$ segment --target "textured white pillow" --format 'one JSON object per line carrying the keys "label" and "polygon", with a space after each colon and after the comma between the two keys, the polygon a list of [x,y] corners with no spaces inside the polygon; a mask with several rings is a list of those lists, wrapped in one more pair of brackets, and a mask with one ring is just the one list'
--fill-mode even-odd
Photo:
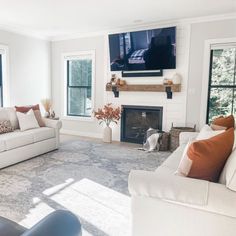
{"label": "textured white pillow", "polygon": [[20,130],[23,131],[36,128],[39,128],[39,125],[35,117],[34,112],[32,109],[30,110],[26,113],[17,112],[17,116],[19,121]]}
{"label": "textured white pillow", "polygon": [[235,128],[234,135],[234,141],[233,150],[236,149],[236,130]]}
{"label": "textured white pillow", "polygon": [[189,141],[185,148],[183,152],[182,157],[176,172],[174,173],[181,176],[187,176],[191,169],[192,163],[192,162],[189,158],[187,154],[188,150],[190,146],[194,141]]}
{"label": "textured white pillow", "polygon": [[228,159],[223,170],[222,174],[226,175],[225,176],[226,183],[226,187],[234,191],[236,191],[236,148],[231,154]]}
{"label": "textured white pillow", "polygon": [[205,125],[201,130],[196,139],[197,140],[203,140],[211,138],[215,136],[224,132],[226,131],[224,130],[212,130],[212,129],[209,125]]}

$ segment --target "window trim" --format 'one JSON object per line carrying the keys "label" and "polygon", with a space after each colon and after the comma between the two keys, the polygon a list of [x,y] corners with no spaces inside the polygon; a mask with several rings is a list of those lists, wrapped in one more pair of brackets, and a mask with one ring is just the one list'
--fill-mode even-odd
{"label": "window trim", "polygon": [[[218,48],[214,47],[215,46],[211,47],[210,55],[209,72],[209,76],[208,81],[209,79],[208,88],[207,106],[206,121],[207,125],[209,123],[209,119],[210,103],[210,99],[211,89],[214,88],[223,88],[228,89],[226,88],[233,89],[233,100],[235,99],[235,92],[234,90],[236,89],[235,78],[236,75],[234,74],[234,84],[232,85],[212,85],[212,68],[213,50],[217,49]],[[232,44],[225,46],[221,44],[218,44],[223,46],[221,48],[219,45],[219,49],[223,49],[228,47],[236,47],[236,45]],[[236,62],[235,60],[234,69],[234,73],[236,72]],[[234,100],[233,102],[232,100],[232,105],[234,104]],[[233,110],[233,105],[232,108]],[[236,58],[235,59],[236,61]]]}
{"label": "window trim", "polygon": [[91,95],[92,93],[91,100],[91,108],[93,112],[95,105],[95,56],[95,50],[89,50],[87,51],[80,51],[68,53],[63,53],[62,55],[63,81],[62,95],[63,93],[62,100],[63,107],[62,112],[62,119],[66,120],[85,121],[94,121],[94,119],[93,115],[89,116],[80,116],[68,115],[67,113],[68,105],[67,107],[68,95],[68,85],[67,64],[68,60],[80,58],[84,56],[89,56],[92,60],[92,79],[91,88],[92,86]]}
{"label": "window trim", "polygon": [[204,53],[203,64],[202,69],[203,67],[202,82],[200,108],[200,115],[199,128],[202,128],[206,123],[207,112],[208,106],[208,95],[209,85],[210,67],[210,63],[211,49],[215,49],[218,45],[234,45],[236,42],[236,37],[232,38],[228,38],[216,39],[205,40]]}
{"label": "window trim", "polygon": [[2,56],[2,91],[3,103],[3,107],[7,107],[10,106],[10,95],[9,78],[9,47],[6,45],[0,44],[0,53]]}

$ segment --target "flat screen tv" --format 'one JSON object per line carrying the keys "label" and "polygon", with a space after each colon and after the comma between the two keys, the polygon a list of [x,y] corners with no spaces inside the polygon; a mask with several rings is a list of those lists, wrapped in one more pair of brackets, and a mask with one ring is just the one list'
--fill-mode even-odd
{"label": "flat screen tv", "polygon": [[122,33],[109,35],[110,64],[111,71],[144,71],[151,70],[176,69],[176,27],[171,27],[165,28]]}

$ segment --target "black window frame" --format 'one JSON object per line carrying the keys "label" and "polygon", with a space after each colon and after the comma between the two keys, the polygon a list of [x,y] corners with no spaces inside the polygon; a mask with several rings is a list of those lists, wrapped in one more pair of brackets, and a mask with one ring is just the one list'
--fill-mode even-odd
{"label": "black window frame", "polygon": [[[73,59],[67,59],[66,62],[67,79],[67,103],[66,101],[67,107],[66,112],[67,116],[76,117],[83,117],[87,118],[92,116],[90,115],[78,115],[69,113],[69,89],[72,88],[79,88],[77,89],[84,88],[91,89],[91,94],[92,92],[92,80],[91,82],[91,86],[87,85],[88,86],[78,86],[70,85],[69,78],[70,71],[70,67],[69,64],[71,60],[75,60]],[[92,62],[93,64],[93,59]]]}
{"label": "black window frame", "polygon": [[[232,102],[232,107],[231,114],[233,114],[233,108],[235,103],[236,106],[236,99],[235,101],[236,95],[236,54],[235,57],[234,68],[234,72],[233,85],[212,85],[212,71],[213,57],[213,53],[214,49],[211,49],[210,53],[210,57],[209,74],[208,92],[207,105],[207,111],[206,120],[206,124],[209,124],[209,120],[210,104],[210,99],[211,89],[214,88],[219,88],[228,89],[226,88],[232,89],[233,93]],[[219,115],[221,115],[220,113]]]}

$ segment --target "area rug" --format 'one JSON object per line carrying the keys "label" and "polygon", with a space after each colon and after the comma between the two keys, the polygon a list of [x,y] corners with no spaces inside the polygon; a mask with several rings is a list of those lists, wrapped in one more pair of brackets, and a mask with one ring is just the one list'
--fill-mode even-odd
{"label": "area rug", "polygon": [[128,190],[128,175],[131,169],[150,170],[155,170],[168,156],[169,152],[158,152],[148,153],[137,150],[136,146],[131,146],[116,144],[106,144],[94,141],[88,141],[82,140],[69,141],[62,143],[61,147],[57,150],[26,161],[4,169],[0,170],[0,215],[6,217],[27,227],[30,227],[46,215],[57,209],[69,209],[79,216],[83,226],[84,235],[129,235],[130,219],[130,198]]}

